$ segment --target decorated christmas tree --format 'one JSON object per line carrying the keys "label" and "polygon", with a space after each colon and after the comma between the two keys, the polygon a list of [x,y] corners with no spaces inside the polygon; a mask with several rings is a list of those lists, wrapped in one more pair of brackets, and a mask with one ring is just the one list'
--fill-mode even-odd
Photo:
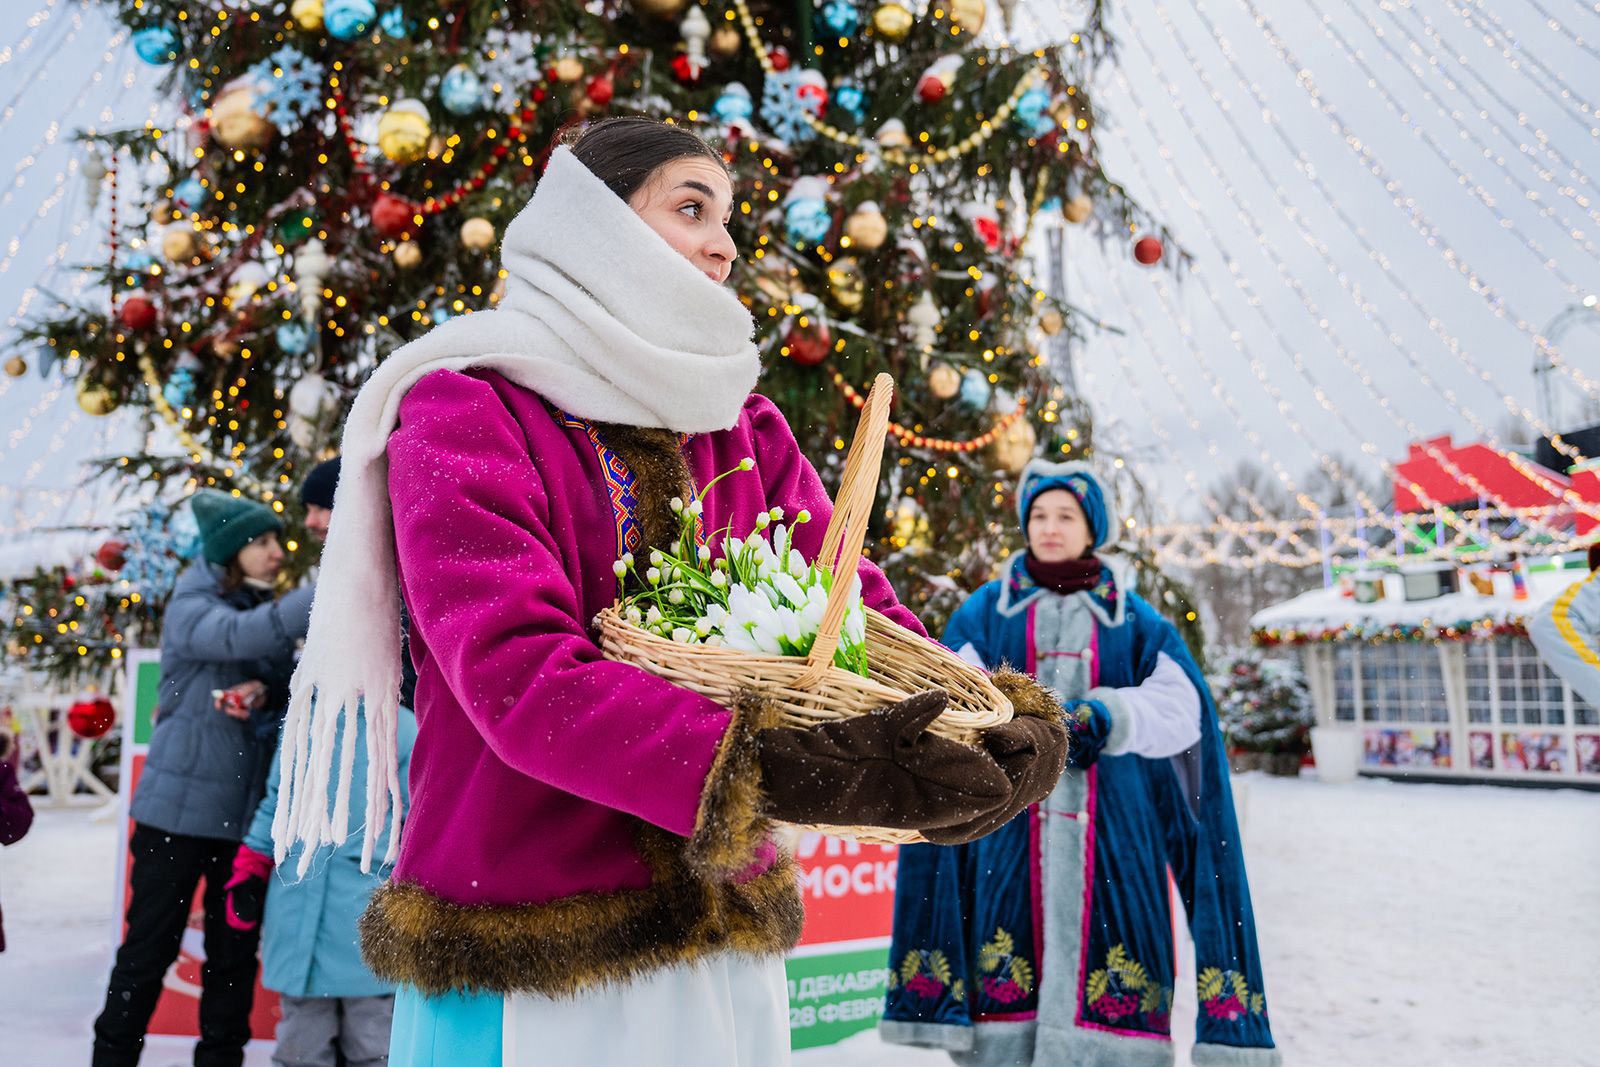
{"label": "decorated christmas tree", "polygon": [[1295,659],[1269,656],[1257,650],[1247,649],[1222,658],[1210,680],[1216,696],[1222,726],[1237,769],[1251,769],[1257,766],[1279,773],[1297,773],[1301,758],[1309,749],[1309,731],[1314,723],[1314,713],[1306,680]]}
{"label": "decorated christmas tree", "polygon": [[[723,148],[735,179],[734,235],[742,254],[731,281],[758,321],[766,368],[759,388],[779,404],[824,478],[837,478],[865,383],[887,370],[900,385],[872,551],[910,603],[936,622],[1012,548],[1011,477],[1032,454],[1092,454],[1088,407],[1066,389],[1062,361],[1080,322],[1030,259],[1048,228],[1075,224],[1153,264],[1165,254],[1160,236],[1098,166],[1090,79],[1111,48],[1096,4],[1064,39],[1013,43],[1013,3],[828,0],[817,6],[754,0],[456,0],[135,0],[115,5],[141,60],[166,68],[172,120],[85,141],[86,169],[100,180],[108,238],[93,299],[49,308],[23,331],[34,358],[75,379],[79,405],[97,415],[128,404],[150,410],[183,447],[110,459],[111,474],[164,485],[167,500],[211,484],[284,506],[309,464],[336,449],[341,418],[360,383],[390,351],[448,318],[489,309],[498,298],[497,235],[530,196],[550,147],[569,126],[612,114],[646,114],[686,125]],[[125,615],[151,611],[163,592],[108,573],[95,603],[71,588],[16,623],[12,650],[101,664],[127,640]],[[168,515],[142,516],[142,560],[181,558]],[[1147,568],[1163,606],[1182,621],[1193,612]],[[82,625],[58,631],[65,614],[82,608]]]}

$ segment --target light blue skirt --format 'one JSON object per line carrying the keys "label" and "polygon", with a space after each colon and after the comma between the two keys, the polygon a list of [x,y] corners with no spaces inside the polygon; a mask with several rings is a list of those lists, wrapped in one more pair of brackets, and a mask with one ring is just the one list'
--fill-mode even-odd
{"label": "light blue skirt", "polygon": [[503,996],[493,993],[428,996],[409,986],[401,986],[396,993],[389,1062],[390,1067],[502,1067]]}

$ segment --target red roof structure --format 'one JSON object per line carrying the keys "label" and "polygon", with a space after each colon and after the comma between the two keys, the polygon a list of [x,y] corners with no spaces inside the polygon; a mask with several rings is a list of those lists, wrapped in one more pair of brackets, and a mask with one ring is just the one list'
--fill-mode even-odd
{"label": "red roof structure", "polygon": [[[1427,511],[1435,503],[1453,507],[1477,507],[1481,499],[1486,505],[1517,508],[1561,505],[1563,491],[1574,487],[1569,477],[1521,457],[1514,460],[1480,441],[1456,447],[1448,434],[1410,445],[1408,458],[1396,465],[1394,484],[1395,508],[1400,511]],[[1447,467],[1435,454],[1448,461]]]}

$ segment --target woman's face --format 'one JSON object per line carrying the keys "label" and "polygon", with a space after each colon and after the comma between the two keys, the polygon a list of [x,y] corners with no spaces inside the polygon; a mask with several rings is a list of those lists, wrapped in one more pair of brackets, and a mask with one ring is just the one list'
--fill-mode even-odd
{"label": "woman's face", "polygon": [[276,580],[285,558],[285,554],[274,531],[269,531],[258,536],[241,549],[237,557],[241,569],[248,578],[262,582],[270,583]]}
{"label": "woman's face", "polygon": [[1046,563],[1057,563],[1083,557],[1092,545],[1092,534],[1082,508],[1075,496],[1065,489],[1051,489],[1039,494],[1030,505],[1027,530],[1029,548],[1037,559]]}
{"label": "woman's face", "polygon": [[636,191],[629,202],[638,215],[673,248],[719,285],[728,279],[737,249],[726,228],[732,213],[732,187],[727,174],[719,164],[705,157],[682,157],[662,165]]}

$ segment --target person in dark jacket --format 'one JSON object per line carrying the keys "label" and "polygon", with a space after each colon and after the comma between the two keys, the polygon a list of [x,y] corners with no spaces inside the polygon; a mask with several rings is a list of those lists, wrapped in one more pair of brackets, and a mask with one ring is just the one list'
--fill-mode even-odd
{"label": "person in dark jacket", "polygon": [[309,585],[276,599],[272,590],[284,560],[280,518],[266,505],[205,489],[191,500],[201,535],[204,556],[182,574],[167,607],[162,638],[160,706],[145,766],[132,803],[132,889],[125,936],[110,978],[104,1010],[95,1022],[94,1067],[137,1065],[165,973],[176,958],[197,884],[204,877],[205,947],[195,1067],[239,1067],[249,1036],[259,930],[235,930],[226,922],[224,895],[234,856],[261,798],[292,671],[295,642],[306,633],[312,594]]}
{"label": "person in dark jacket", "polygon": [[[34,815],[30,801],[18,782],[17,763],[19,746],[14,735],[6,730],[0,728],[0,845],[11,845],[22,839],[31,827]],[[0,953],[5,949],[3,917],[0,917]]]}

